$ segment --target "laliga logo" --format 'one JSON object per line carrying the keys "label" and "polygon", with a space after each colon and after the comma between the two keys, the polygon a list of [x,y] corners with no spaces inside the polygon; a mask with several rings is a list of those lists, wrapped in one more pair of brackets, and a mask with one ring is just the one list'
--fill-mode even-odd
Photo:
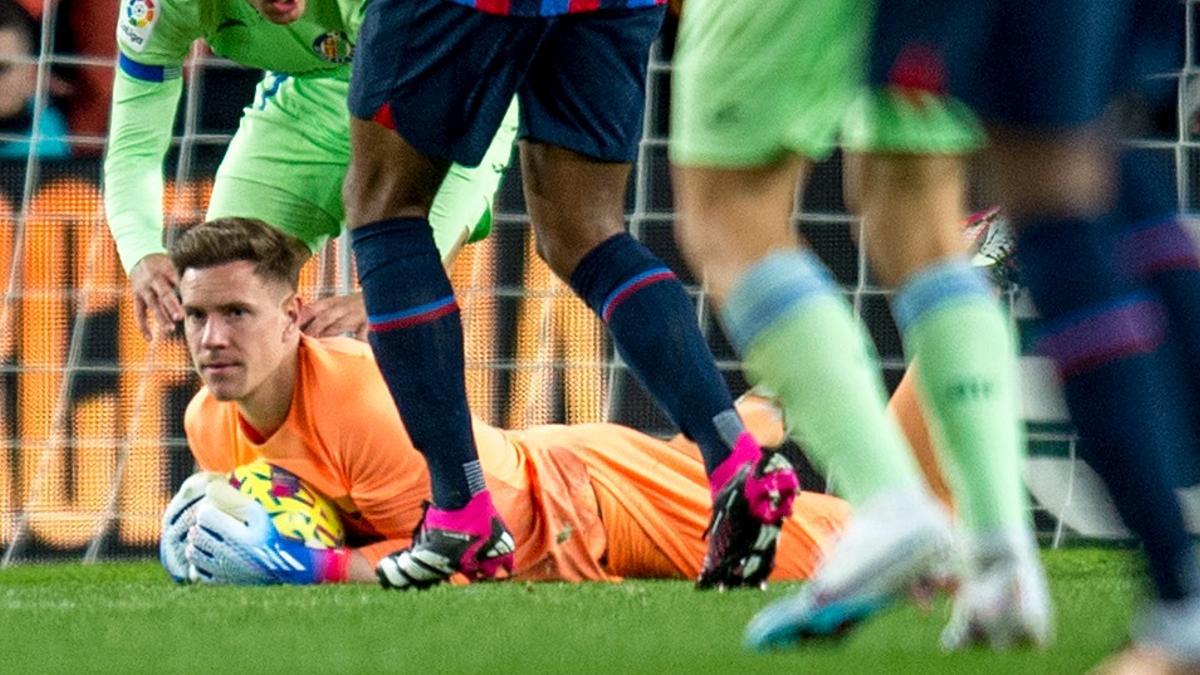
{"label": "laliga logo", "polygon": [[312,44],[313,51],[324,60],[333,63],[346,63],[351,60],[354,47],[346,35],[341,32],[330,31],[318,36]]}
{"label": "laliga logo", "polygon": [[155,15],[155,9],[153,0],[135,0],[127,6],[127,15],[130,23],[138,28],[144,28],[154,21]]}

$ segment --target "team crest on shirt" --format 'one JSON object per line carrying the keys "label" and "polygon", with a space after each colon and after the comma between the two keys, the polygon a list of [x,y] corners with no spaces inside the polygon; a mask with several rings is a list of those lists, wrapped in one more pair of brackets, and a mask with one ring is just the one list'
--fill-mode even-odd
{"label": "team crest on shirt", "polygon": [[333,63],[347,63],[351,60],[354,48],[353,44],[344,32],[330,31],[318,36],[313,42],[312,46],[315,53],[324,60]]}
{"label": "team crest on shirt", "polygon": [[154,0],[126,0],[123,15],[120,20],[119,29],[121,41],[127,48],[140,53],[144,48],[152,32],[158,17],[159,9],[155,4]]}

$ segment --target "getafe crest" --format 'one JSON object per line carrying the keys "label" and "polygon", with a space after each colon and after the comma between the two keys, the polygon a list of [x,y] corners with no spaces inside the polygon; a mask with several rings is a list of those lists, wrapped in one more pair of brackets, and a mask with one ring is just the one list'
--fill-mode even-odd
{"label": "getafe crest", "polygon": [[130,49],[140,53],[143,49],[152,32],[158,17],[159,10],[156,6],[154,0],[126,0],[123,13],[119,20],[119,35],[123,44]]}
{"label": "getafe crest", "polygon": [[330,31],[319,36],[314,40],[312,45],[314,52],[324,60],[333,63],[348,63],[352,58],[354,46],[344,32]]}

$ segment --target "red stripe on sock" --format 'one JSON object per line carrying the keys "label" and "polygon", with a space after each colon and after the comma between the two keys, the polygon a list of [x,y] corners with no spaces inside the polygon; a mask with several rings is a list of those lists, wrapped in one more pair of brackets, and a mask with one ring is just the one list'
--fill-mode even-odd
{"label": "red stripe on sock", "polygon": [[370,325],[371,332],[383,332],[405,328],[430,322],[449,314],[458,311],[458,306],[456,302],[451,302],[428,312],[414,316],[401,318]]}
{"label": "red stripe on sock", "polygon": [[603,321],[608,322],[611,316],[619,305],[630,296],[642,288],[654,283],[676,277],[671,271],[665,271],[648,277],[630,286],[621,292],[608,303],[603,316]]}

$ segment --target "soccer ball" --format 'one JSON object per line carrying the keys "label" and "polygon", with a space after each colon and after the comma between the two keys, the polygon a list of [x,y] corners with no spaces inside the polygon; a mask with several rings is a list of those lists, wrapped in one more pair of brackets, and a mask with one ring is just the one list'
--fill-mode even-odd
{"label": "soccer ball", "polygon": [[302,541],[307,545],[320,548],[337,548],[344,544],[344,528],[335,505],[295,475],[260,458],[251,463],[238,467],[230,474],[229,483],[241,493],[252,498],[264,507],[280,535]]}

